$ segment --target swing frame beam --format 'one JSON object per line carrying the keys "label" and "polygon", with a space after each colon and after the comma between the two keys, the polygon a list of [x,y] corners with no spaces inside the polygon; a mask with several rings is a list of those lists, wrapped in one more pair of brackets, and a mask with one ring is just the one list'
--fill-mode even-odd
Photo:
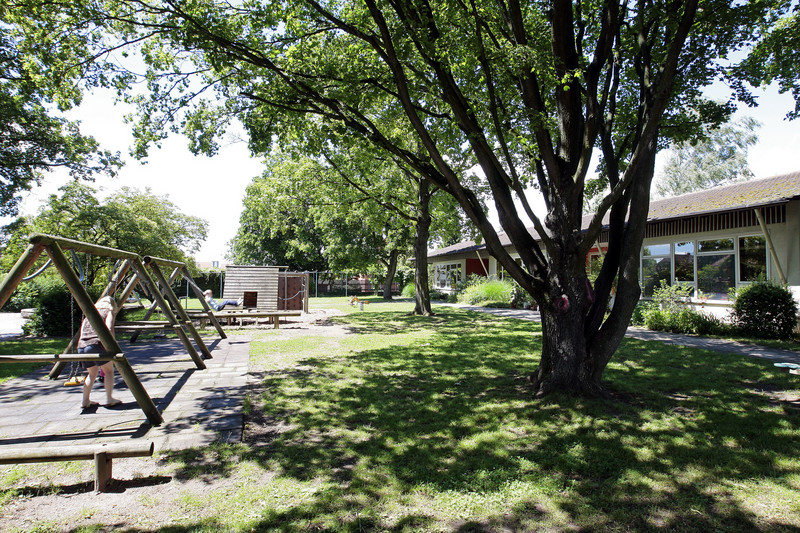
{"label": "swing frame beam", "polygon": [[[210,357],[210,353],[158,267],[158,263],[151,258],[148,262],[159,283],[150,276],[144,261],[139,255],[121,250],[51,235],[37,233],[30,236],[28,246],[0,284],[0,308],[5,303],[43,252],[47,253],[86,318],[96,332],[101,343],[142,410],[152,425],[161,425],[163,418],[125,357],[120,346],[95,307],[94,303],[64,254],[64,250],[78,251],[98,256],[114,258],[122,261],[112,276],[101,296],[114,296],[129,270],[133,268],[133,276],[116,299],[118,306],[125,301],[139,283],[143,285],[153,297],[185,346],[198,369],[205,369],[206,365],[189,340],[187,330],[206,356]],[[71,354],[79,337],[78,333],[70,342],[61,357],[46,356],[46,362],[57,360],[50,372],[50,379],[56,379],[67,361],[86,359],[86,354]],[[174,306],[181,319],[177,318],[170,307],[170,303]],[[185,264],[173,262],[180,265],[185,271]],[[158,260],[163,264],[167,260]]]}

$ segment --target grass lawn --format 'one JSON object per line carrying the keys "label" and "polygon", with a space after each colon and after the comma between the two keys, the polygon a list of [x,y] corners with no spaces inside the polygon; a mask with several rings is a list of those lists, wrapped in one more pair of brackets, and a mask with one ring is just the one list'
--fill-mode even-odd
{"label": "grass lawn", "polygon": [[[63,338],[43,338],[35,339],[7,340],[0,342],[0,355],[41,354],[61,354],[66,347],[69,339]],[[43,365],[40,363],[4,363],[0,365],[0,384],[8,380],[35,370]]]}
{"label": "grass lawn", "polygon": [[406,316],[413,304],[373,302],[362,312],[342,298],[315,302],[315,307],[337,307],[349,314],[332,320],[357,335],[302,335],[289,338],[274,330],[260,331],[251,346],[251,364],[255,379],[248,405],[248,444],[214,447],[169,456],[178,478],[227,480],[222,488],[184,496],[174,505],[183,518],[177,531],[530,531],[594,530],[599,531],[797,531],[800,526],[800,380],[774,371],[770,362],[627,339],[604,375],[615,399],[588,400],[559,396],[533,400],[526,376],[535,368],[541,338],[538,324],[439,307],[432,318]]}

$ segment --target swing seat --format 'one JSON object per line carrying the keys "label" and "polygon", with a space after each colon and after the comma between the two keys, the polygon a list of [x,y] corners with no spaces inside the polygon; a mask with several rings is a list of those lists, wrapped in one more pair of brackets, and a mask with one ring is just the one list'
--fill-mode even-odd
{"label": "swing seat", "polygon": [[64,386],[77,386],[82,385],[85,378],[81,376],[74,376],[70,378],[64,383]]}

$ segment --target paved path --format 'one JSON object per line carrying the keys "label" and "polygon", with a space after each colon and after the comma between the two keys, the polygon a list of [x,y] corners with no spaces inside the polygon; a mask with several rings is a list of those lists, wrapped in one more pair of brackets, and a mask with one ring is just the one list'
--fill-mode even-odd
{"label": "paved path", "polygon": [[[139,378],[165,420],[159,427],[152,427],[117,372],[114,396],[124,401],[121,405],[110,408],[99,406],[84,411],[80,409],[82,386],[63,386],[69,371],[69,364],[59,380],[48,380],[49,366],[21,377],[0,384],[0,448],[88,444],[135,439],[153,440],[157,452],[203,446],[215,441],[241,442],[243,427],[243,404],[248,384],[249,336],[237,336],[222,340],[215,338],[204,339],[214,358],[205,361],[207,369],[198,370],[179,340],[141,340],[134,344],[121,339],[120,344]],[[104,401],[103,384],[97,382],[92,394],[93,401]]]}
{"label": "paved path", "polygon": [[22,334],[22,326],[25,322],[20,313],[4,313],[0,313],[0,340],[16,337]]}
{"label": "paved path", "polygon": [[[800,364],[800,352],[789,350],[777,349],[756,345],[721,339],[663,332],[652,331],[642,328],[632,327],[627,330],[626,336],[632,338],[651,341],[658,341],[668,344],[688,346],[723,353],[729,353],[761,358],[776,362],[787,362]],[[436,304],[458,307],[464,309],[491,314],[508,318],[514,318],[539,322],[541,317],[538,311],[515,309],[498,309],[456,304]]]}

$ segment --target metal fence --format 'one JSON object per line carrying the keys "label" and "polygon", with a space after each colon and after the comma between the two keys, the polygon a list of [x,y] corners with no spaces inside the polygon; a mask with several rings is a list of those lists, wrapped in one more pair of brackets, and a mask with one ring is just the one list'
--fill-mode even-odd
{"label": "metal fence", "polygon": [[[308,272],[310,280],[310,296],[314,297],[321,296],[344,295],[344,296],[355,295],[382,294],[384,285],[381,283],[374,283],[365,275],[357,275],[339,272],[327,272]],[[399,293],[400,289],[399,283],[395,282],[392,285],[392,293]]]}

